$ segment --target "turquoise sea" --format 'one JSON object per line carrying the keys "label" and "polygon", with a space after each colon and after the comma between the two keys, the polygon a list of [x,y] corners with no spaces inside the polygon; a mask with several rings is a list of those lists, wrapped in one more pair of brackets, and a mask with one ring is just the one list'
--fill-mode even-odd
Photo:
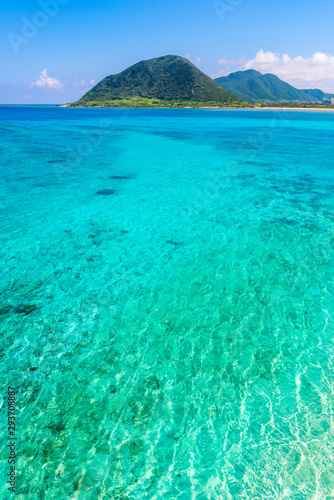
{"label": "turquoise sea", "polygon": [[172,110],[72,109],[51,107],[4,107],[0,108],[1,224],[0,324],[2,405],[1,478],[8,473],[6,402],[8,385],[17,389],[16,495],[9,492],[4,478],[0,486],[0,498],[24,500],[159,500],[334,499],[334,399],[334,113],[258,110]]}

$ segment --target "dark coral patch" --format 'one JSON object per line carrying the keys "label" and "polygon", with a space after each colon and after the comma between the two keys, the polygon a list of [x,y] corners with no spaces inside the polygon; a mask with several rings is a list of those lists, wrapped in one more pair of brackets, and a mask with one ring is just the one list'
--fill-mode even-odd
{"label": "dark coral patch", "polygon": [[11,306],[6,306],[0,309],[0,315],[5,315],[10,313],[13,309],[13,307]]}
{"label": "dark coral patch", "polygon": [[14,312],[18,314],[26,315],[30,314],[36,310],[37,308],[35,305],[31,304],[23,304],[25,305],[20,305],[14,308]]}
{"label": "dark coral patch", "polygon": [[145,382],[144,382],[147,387],[152,390],[158,390],[160,387],[160,383],[157,377],[153,376],[151,376],[147,378]]}
{"label": "dark coral patch", "polygon": [[116,190],[112,189],[103,189],[96,192],[97,195],[107,196],[116,194]]}
{"label": "dark coral patch", "polygon": [[166,241],[167,244],[171,244],[175,246],[179,246],[180,244],[180,243],[175,241],[170,240]]}
{"label": "dark coral patch", "polygon": [[22,304],[16,307],[12,306],[7,306],[0,309],[0,315],[5,315],[13,312],[18,314],[27,315],[35,311],[37,308],[35,305],[31,304]]}

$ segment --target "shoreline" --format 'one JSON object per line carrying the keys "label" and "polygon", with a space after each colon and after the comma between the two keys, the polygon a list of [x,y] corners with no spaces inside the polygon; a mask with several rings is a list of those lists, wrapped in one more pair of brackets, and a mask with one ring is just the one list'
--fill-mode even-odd
{"label": "shoreline", "polygon": [[307,108],[289,107],[290,108],[284,107],[271,107],[267,106],[269,107],[256,107],[252,109],[262,110],[266,110],[265,109],[269,110],[273,110],[288,111],[290,110],[293,111],[334,111],[334,108],[329,108],[311,107]]}
{"label": "shoreline", "polygon": [[217,106],[190,107],[139,107],[128,107],[114,106],[116,107],[108,106],[73,106],[69,104],[64,104],[62,105],[58,105],[58,107],[65,108],[95,109],[93,108],[102,109],[160,109],[158,110],[167,109],[203,109],[222,110],[220,109],[229,110],[227,109],[236,110],[257,110],[288,111],[305,111],[303,112],[312,111],[322,112],[325,111],[330,112],[334,112],[334,108],[327,108],[311,107],[307,108],[291,107],[275,107],[271,106],[265,107],[254,106],[246,107],[241,107],[225,106],[221,107]]}

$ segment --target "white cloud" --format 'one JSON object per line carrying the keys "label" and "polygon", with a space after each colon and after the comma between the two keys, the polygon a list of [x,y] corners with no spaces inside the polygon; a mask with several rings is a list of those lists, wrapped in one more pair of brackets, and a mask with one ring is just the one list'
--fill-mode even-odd
{"label": "white cloud", "polygon": [[43,69],[43,70],[40,75],[38,80],[37,80],[29,85],[32,87],[36,87],[40,89],[45,89],[58,90],[62,89],[64,85],[61,82],[54,78],[48,76],[47,71],[47,69]]}
{"label": "white cloud", "polygon": [[287,54],[282,55],[261,49],[256,55],[254,59],[250,60],[245,64],[243,69],[254,69],[264,73],[273,73],[282,79],[303,82],[314,82],[326,80],[334,80],[334,56],[319,52],[314,54],[308,58],[304,58],[300,56],[295,57],[291,57]]}
{"label": "white cloud", "polygon": [[90,81],[90,85],[94,85],[95,83],[95,79],[93,79]]}

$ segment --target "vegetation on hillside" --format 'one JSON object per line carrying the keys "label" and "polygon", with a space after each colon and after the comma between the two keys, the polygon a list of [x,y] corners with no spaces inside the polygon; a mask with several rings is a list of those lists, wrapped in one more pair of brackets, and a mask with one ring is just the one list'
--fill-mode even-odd
{"label": "vegetation on hillside", "polygon": [[118,99],[106,101],[88,101],[84,103],[79,101],[70,105],[73,107],[111,107],[134,108],[183,108],[224,107],[236,107],[238,108],[249,107],[249,103],[242,101],[233,102],[232,104],[226,103],[218,103],[215,101],[200,102],[194,101],[169,101],[157,99],[135,98],[130,99]]}

